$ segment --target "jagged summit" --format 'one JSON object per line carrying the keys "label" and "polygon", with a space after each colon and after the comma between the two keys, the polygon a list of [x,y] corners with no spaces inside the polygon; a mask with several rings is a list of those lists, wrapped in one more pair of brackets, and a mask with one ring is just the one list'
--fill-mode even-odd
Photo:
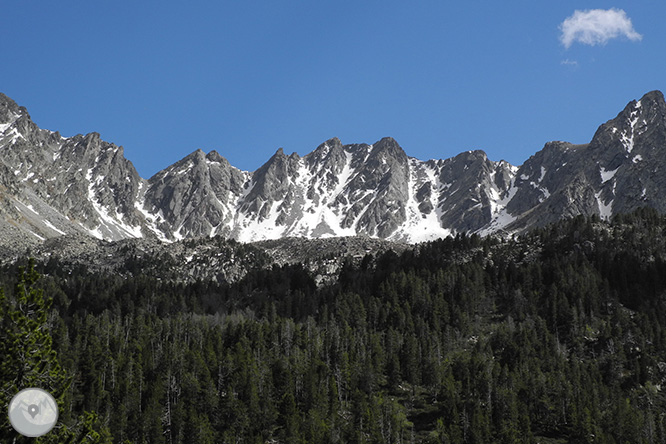
{"label": "jagged summit", "polygon": [[287,155],[281,147],[255,172],[240,171],[217,152],[195,151],[147,180],[140,177],[120,147],[103,141],[97,132],[63,139],[60,134],[38,128],[25,110],[4,94],[0,94],[0,234],[7,243],[31,243],[68,234],[90,235],[107,240],[143,237],[171,241],[189,237],[222,235],[246,242],[291,236],[312,238],[357,235],[413,242],[437,238],[460,231],[487,233],[522,230],[578,214],[608,216],[647,205],[666,213],[666,181],[662,173],[666,167],[666,105],[662,92],[653,91],[630,103],[614,118],[601,125],[588,145],[575,145],[565,142],[549,142],[518,168],[504,161],[491,161],[483,150],[466,151],[448,159],[422,161],[408,156],[396,140],[388,136],[372,144],[345,144],[332,137],[304,156],[294,153]]}
{"label": "jagged summit", "polygon": [[4,94],[0,92],[0,122],[5,124],[18,117],[21,112],[18,105],[10,98]]}
{"label": "jagged summit", "polygon": [[[640,101],[648,110],[653,109],[659,109],[663,115],[664,112],[666,112],[666,101],[663,94],[660,90],[654,90],[645,94],[640,100]],[[633,100],[630,104],[633,104]]]}

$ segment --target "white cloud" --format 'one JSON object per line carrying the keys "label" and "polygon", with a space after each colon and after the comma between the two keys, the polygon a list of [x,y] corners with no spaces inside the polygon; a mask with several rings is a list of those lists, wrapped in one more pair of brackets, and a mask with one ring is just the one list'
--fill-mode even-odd
{"label": "white cloud", "polygon": [[567,50],[575,41],[589,45],[602,45],[606,43],[611,39],[623,36],[633,41],[638,41],[642,39],[642,36],[634,30],[631,20],[627,16],[624,10],[612,8],[608,10],[595,9],[582,11],[576,10],[573,15],[564,20],[560,25],[561,34],[560,40]]}
{"label": "white cloud", "polygon": [[575,67],[578,66],[578,62],[574,60],[566,59],[564,60],[562,60],[561,63],[562,65],[566,65]]}

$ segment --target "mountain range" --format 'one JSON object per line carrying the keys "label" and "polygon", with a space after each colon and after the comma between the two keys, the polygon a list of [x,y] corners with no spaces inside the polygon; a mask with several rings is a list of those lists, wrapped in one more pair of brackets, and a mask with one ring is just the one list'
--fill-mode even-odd
{"label": "mountain range", "polygon": [[394,139],[386,137],[373,144],[344,145],[337,138],[329,139],[307,155],[285,154],[281,148],[255,172],[240,171],[214,150],[208,153],[198,150],[147,179],[141,178],[130,161],[123,156],[123,148],[103,141],[97,133],[68,137],[37,127],[26,109],[0,93],[0,237],[5,247],[32,245],[63,235],[91,236],[106,241],[141,238],[170,242],[188,238],[221,236],[243,242],[293,237],[318,238],[360,235],[389,240],[414,243],[462,232],[488,233],[516,233],[575,215],[599,215],[602,219],[646,205],[666,213],[666,106],[662,92],[653,91],[630,103],[613,119],[600,126],[589,144],[575,145],[565,142],[550,142],[519,166],[489,159],[484,151],[467,151],[449,159],[424,161],[408,156]]}

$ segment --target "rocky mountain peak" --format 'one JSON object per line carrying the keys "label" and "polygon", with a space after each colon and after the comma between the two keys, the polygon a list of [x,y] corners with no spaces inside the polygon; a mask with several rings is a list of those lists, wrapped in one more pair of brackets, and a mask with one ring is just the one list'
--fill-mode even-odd
{"label": "rocky mountain peak", "polygon": [[372,160],[376,159],[381,160],[386,160],[390,158],[394,159],[400,162],[406,162],[407,156],[396,140],[391,137],[385,137],[373,145],[368,160]]}
{"label": "rocky mountain peak", "polygon": [[40,129],[33,123],[29,114],[25,108],[18,105],[11,99],[3,94],[0,98],[0,145],[13,145],[18,144],[23,145],[22,141],[31,144],[43,142],[44,137],[51,133]]}
{"label": "rocky mountain peak", "polygon": [[1,107],[3,103],[10,103],[10,102],[15,104],[15,103],[11,98],[0,92],[0,105]]}
{"label": "rocky mountain peak", "polygon": [[209,152],[206,156],[206,160],[210,162],[217,163],[224,163],[228,164],[228,163],[227,159],[220,155],[217,151],[214,150]]}
{"label": "rocky mountain peak", "polygon": [[305,156],[308,158],[310,163],[316,163],[325,161],[326,158],[333,153],[341,152],[343,148],[341,141],[336,137],[334,137],[326,141],[321,144],[312,152]]}
{"label": "rocky mountain peak", "polygon": [[308,167],[311,173],[316,175],[323,171],[330,172],[333,176],[325,179],[329,183],[333,181],[337,182],[338,180],[336,175],[342,172],[347,162],[347,155],[341,141],[336,137],[328,140],[320,145],[312,152],[304,156],[304,160]]}
{"label": "rocky mountain peak", "polygon": [[192,152],[179,161],[177,161],[173,166],[180,165],[185,165],[189,164],[205,162],[206,157],[206,153],[201,149],[197,149]]}
{"label": "rocky mountain peak", "polygon": [[590,144],[576,146],[566,142],[550,142],[518,168],[503,161],[491,161],[483,150],[467,151],[449,159],[424,161],[409,157],[395,139],[386,137],[374,143],[345,145],[337,138],[330,138],[307,155],[286,155],[282,147],[254,172],[242,172],[230,164],[219,152],[197,150],[144,181],[123,154],[123,148],[104,141],[97,132],[62,139],[59,134],[37,128],[24,108],[0,94],[0,237],[15,239],[26,237],[32,242],[72,233],[112,240],[150,236],[169,241],[190,237],[222,235],[245,241],[293,236],[316,237],[360,235],[416,242],[463,231],[487,233],[502,231],[516,232],[578,214],[597,214],[603,218],[647,205],[666,213],[666,155],[666,106],[662,92],[653,91],[628,104],[617,117],[600,126]]}
{"label": "rocky mountain peak", "polygon": [[13,100],[4,94],[0,93],[0,124],[4,124],[9,123],[17,118],[20,114],[28,114],[24,107],[22,110]]}
{"label": "rocky mountain peak", "polygon": [[[645,112],[649,114],[658,114],[662,116],[666,113],[666,101],[662,92],[658,90],[654,90],[645,94],[640,100],[642,106]],[[634,100],[630,104],[634,104],[635,108]]]}
{"label": "rocky mountain peak", "polygon": [[638,119],[644,123],[646,136],[650,137],[654,133],[658,131],[664,132],[666,127],[666,102],[663,93],[660,91],[653,91],[643,96],[640,101],[640,107],[637,107],[638,103],[634,106],[639,108]]}
{"label": "rocky mountain peak", "polygon": [[629,158],[633,158],[631,154],[637,146],[643,145],[645,140],[650,140],[656,137],[661,139],[666,130],[666,105],[663,94],[659,91],[653,91],[646,94],[638,101],[633,100],[613,119],[600,126],[593,138],[591,145],[598,148],[602,147],[613,155],[623,154]]}
{"label": "rocky mountain peak", "polygon": [[338,148],[342,148],[342,144],[340,139],[337,137],[333,137],[324,142],[322,145],[327,145],[332,148],[330,149]]}

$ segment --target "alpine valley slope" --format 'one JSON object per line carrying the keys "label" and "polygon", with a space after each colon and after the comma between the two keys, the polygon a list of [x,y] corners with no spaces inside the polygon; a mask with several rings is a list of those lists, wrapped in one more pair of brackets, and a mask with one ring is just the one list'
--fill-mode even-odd
{"label": "alpine valley slope", "polygon": [[578,214],[606,217],[647,205],[666,213],[666,105],[662,92],[654,91],[629,104],[617,117],[600,126],[589,145],[574,145],[564,142],[550,142],[519,167],[489,160],[484,151],[468,151],[449,159],[422,161],[408,156],[393,138],[385,138],[372,145],[362,144],[344,145],[336,138],[328,140],[304,157],[279,150],[255,172],[239,171],[215,151],[206,154],[200,149],[148,179],[141,178],[120,147],[102,141],[97,133],[64,138],[59,133],[37,128],[26,109],[0,93],[0,237],[4,246],[33,244],[67,234],[83,234],[110,241],[140,237],[171,241],[196,237],[221,235],[244,242],[291,237],[314,238],[361,235],[399,241],[416,242],[442,237],[455,232],[518,232]]}

